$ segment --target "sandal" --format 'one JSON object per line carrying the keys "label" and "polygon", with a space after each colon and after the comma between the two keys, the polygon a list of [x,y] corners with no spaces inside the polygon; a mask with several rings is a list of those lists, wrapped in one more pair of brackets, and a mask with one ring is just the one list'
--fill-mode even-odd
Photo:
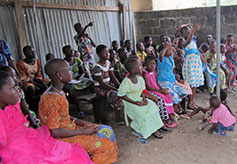
{"label": "sandal", "polygon": [[165,127],[163,127],[159,130],[163,130],[165,132],[172,132],[172,129]]}
{"label": "sandal", "polygon": [[138,133],[134,131],[133,130],[132,134],[140,138],[143,138],[142,133]]}
{"label": "sandal", "polygon": [[137,138],[138,143],[143,144],[147,144],[148,142],[148,140],[147,139]]}
{"label": "sandal", "polygon": [[165,122],[164,123],[164,124],[166,127],[173,128],[177,126],[178,124],[178,122],[174,122],[170,125]]}
{"label": "sandal", "polygon": [[163,137],[164,136],[160,133],[157,135],[153,134],[153,136],[157,139],[162,139]]}
{"label": "sandal", "polygon": [[217,132],[215,133],[222,136],[226,136],[227,135],[226,132]]}

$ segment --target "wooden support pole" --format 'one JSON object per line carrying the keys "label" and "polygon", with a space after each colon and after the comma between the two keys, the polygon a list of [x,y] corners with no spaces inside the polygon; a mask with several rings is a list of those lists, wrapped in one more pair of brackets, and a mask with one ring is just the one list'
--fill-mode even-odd
{"label": "wooden support pole", "polygon": [[17,25],[18,35],[20,43],[21,57],[22,59],[25,58],[25,57],[22,51],[24,46],[26,45],[26,34],[24,24],[24,20],[22,12],[22,6],[20,1],[18,0],[14,0],[14,6],[16,15]]}
{"label": "wooden support pole", "polygon": [[121,14],[122,12],[123,24],[123,40],[126,40],[127,38],[127,28],[126,13],[126,8],[124,4],[124,2],[125,1],[121,0],[119,2],[120,10]]}

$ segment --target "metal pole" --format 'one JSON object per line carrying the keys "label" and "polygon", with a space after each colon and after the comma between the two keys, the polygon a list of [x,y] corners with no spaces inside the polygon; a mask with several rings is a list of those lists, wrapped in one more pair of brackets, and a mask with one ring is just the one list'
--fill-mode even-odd
{"label": "metal pole", "polygon": [[[42,56],[42,38],[40,32],[39,26],[39,22],[38,18],[39,20],[37,13],[36,4],[36,0],[32,0],[32,6],[33,14],[35,22],[34,29],[35,27],[36,33],[36,46],[35,44],[36,48],[35,46],[37,57],[38,55],[38,58],[41,62],[41,67],[43,68],[44,67],[42,63],[44,63],[45,59],[46,58]],[[44,69],[42,69],[42,74],[45,76]]]}
{"label": "metal pole", "polygon": [[217,96],[220,97],[220,0],[216,0],[216,30],[217,46],[217,53],[216,51],[217,59],[216,57],[217,61],[217,78],[216,93]]}

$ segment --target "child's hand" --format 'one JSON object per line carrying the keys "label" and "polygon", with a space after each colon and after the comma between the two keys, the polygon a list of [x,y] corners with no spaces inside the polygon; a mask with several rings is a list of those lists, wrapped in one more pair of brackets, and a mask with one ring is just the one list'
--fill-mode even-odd
{"label": "child's hand", "polygon": [[144,106],[148,104],[148,101],[145,99],[142,100],[144,101],[138,101],[137,100],[136,105],[140,106]]}
{"label": "child's hand", "polygon": [[182,79],[181,79],[178,81],[182,84],[184,84],[184,80]]}
{"label": "child's hand", "polygon": [[98,128],[98,125],[93,123],[87,122],[85,122],[83,126],[83,127],[87,128],[85,127],[89,127],[93,126],[97,128]]}
{"label": "child's hand", "polygon": [[194,30],[196,31],[200,30],[200,25],[198,24],[196,24]]}
{"label": "child's hand", "polygon": [[156,96],[150,95],[149,94],[149,99],[155,102],[156,104],[158,102],[158,98]]}
{"label": "child's hand", "polygon": [[98,129],[99,128],[95,126],[91,126],[89,127],[83,128],[84,134],[86,135],[90,135],[96,133]]}
{"label": "child's hand", "polygon": [[237,51],[237,44],[235,44],[233,48],[234,51]]}
{"label": "child's hand", "polygon": [[93,23],[95,22],[90,22],[90,24],[89,22],[87,26],[89,27],[93,26]]}
{"label": "child's hand", "polygon": [[172,44],[170,42],[166,42],[165,45],[165,49],[167,49],[167,50],[171,48],[172,46]]}
{"label": "child's hand", "polygon": [[167,95],[169,94],[169,89],[163,88],[161,90],[160,88],[160,93]]}
{"label": "child's hand", "polygon": [[179,80],[180,79],[180,75],[176,74],[175,75],[176,80]]}

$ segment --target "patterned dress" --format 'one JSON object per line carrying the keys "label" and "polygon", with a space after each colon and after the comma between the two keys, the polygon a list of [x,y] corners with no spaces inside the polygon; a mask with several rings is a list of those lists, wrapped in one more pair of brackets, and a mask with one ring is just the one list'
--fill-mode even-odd
{"label": "patterned dress", "polygon": [[28,64],[22,60],[17,63],[17,67],[19,72],[23,77],[23,82],[22,87],[23,85],[23,89],[25,92],[28,86],[34,86],[35,88],[35,84],[34,84],[30,81],[34,81],[34,79],[38,79],[42,80],[45,84],[48,84],[50,80],[48,79],[44,79],[41,73],[41,65],[39,60],[38,59],[34,59],[35,61],[33,65]]}
{"label": "patterned dress", "polygon": [[140,60],[142,63],[144,62],[146,57],[147,57],[147,53],[145,51],[139,52],[141,51],[137,51],[136,55]]}
{"label": "patterned dress", "polygon": [[226,61],[225,63],[227,64],[228,68],[232,70],[231,81],[231,88],[232,88],[236,80],[237,76],[237,51],[233,51],[235,50],[233,48],[235,44],[229,45],[226,44],[227,51],[226,56]]}
{"label": "patterned dress", "polygon": [[[207,64],[209,65],[208,66],[212,72],[216,74],[217,72],[217,56],[215,53],[214,56],[211,62]],[[220,71],[220,76],[221,84],[221,88],[224,89],[226,88],[226,76],[223,70],[221,68]],[[208,50],[204,56],[207,61],[213,54],[209,51]],[[220,63],[224,62],[223,61],[223,59],[221,56],[220,59],[221,60]],[[210,89],[213,91],[214,91],[214,89]]]}
{"label": "patterned dress", "polygon": [[9,66],[9,62],[14,60],[13,59],[13,58],[11,53],[8,47],[8,45],[6,41],[2,40],[0,40],[0,67],[3,66]]}
{"label": "patterned dress", "polygon": [[[174,113],[174,109],[172,100],[172,96],[171,94],[165,95],[159,92],[155,91],[148,91],[158,98],[158,100],[157,105],[159,106],[161,119],[163,120],[167,120],[169,119],[169,115],[167,114],[171,114]],[[146,73],[147,83],[146,85],[156,89],[160,89],[158,85],[157,84],[156,72],[149,72],[145,70],[144,71],[145,75]]]}
{"label": "patterned dress", "polygon": [[183,77],[186,82],[191,85],[192,89],[194,87],[198,87],[204,85],[204,77],[202,67],[201,59],[199,55],[200,53],[197,48],[197,47],[196,43],[192,40],[190,44],[185,48],[184,47],[185,54],[183,58],[183,66],[182,71]]}
{"label": "patterned dress", "polygon": [[168,57],[170,58],[164,57],[164,58],[162,62],[161,63],[158,55],[158,73],[157,80],[160,85],[164,88],[168,88],[169,90],[169,92],[172,96],[173,104],[178,104],[183,100],[179,97],[182,95],[188,96],[185,90],[180,87],[181,86],[176,85],[175,80],[175,76],[173,72],[174,67],[174,63],[173,56]]}
{"label": "patterned dress", "polygon": [[[91,78],[87,78],[85,77],[79,81],[77,82],[79,83],[70,83],[70,82],[64,85],[66,86],[64,86],[68,91],[69,89],[70,95],[73,95],[74,94],[76,90],[80,91],[87,88],[88,87],[94,83],[94,82]],[[81,59],[79,58],[75,58],[75,60],[74,64],[69,67],[71,68],[69,68],[72,73],[72,78],[76,81],[79,76],[79,67],[84,65],[83,64],[83,63]]]}
{"label": "patterned dress", "polygon": [[90,75],[91,71],[91,68],[93,68],[95,64],[94,56],[93,54],[92,45],[90,39],[89,39],[85,36],[84,36],[80,38],[79,38],[78,35],[74,36],[74,39],[78,47],[78,51],[80,52],[82,60],[83,60],[85,67],[85,68],[88,72]]}
{"label": "patterned dress", "polygon": [[[113,107],[117,106],[121,100],[117,95],[117,91],[101,87],[98,81],[95,80],[95,89],[98,95],[102,96],[106,96],[107,100]],[[103,80],[103,82],[108,84],[112,86],[114,85],[111,81],[109,74],[109,71],[113,71],[114,70],[111,65],[110,61],[107,60],[106,62],[106,66],[103,66],[97,63],[93,69],[93,73],[95,77],[98,76],[102,76]]]}
{"label": "patterned dress", "polygon": [[[69,105],[67,100],[64,95],[55,92],[51,92],[47,91],[46,93],[42,95],[39,105],[39,115],[42,125],[47,125],[50,129],[54,129],[61,128],[75,130],[83,127],[78,126],[72,121],[70,120],[69,111]],[[114,134],[111,128],[109,126],[110,131],[106,138],[102,138],[96,134],[90,135],[78,135],[73,137],[57,138],[60,140],[70,143],[80,143],[87,153],[91,155],[91,160],[97,164],[107,164],[112,163],[117,161],[118,151],[116,140],[111,140],[109,137]]]}

